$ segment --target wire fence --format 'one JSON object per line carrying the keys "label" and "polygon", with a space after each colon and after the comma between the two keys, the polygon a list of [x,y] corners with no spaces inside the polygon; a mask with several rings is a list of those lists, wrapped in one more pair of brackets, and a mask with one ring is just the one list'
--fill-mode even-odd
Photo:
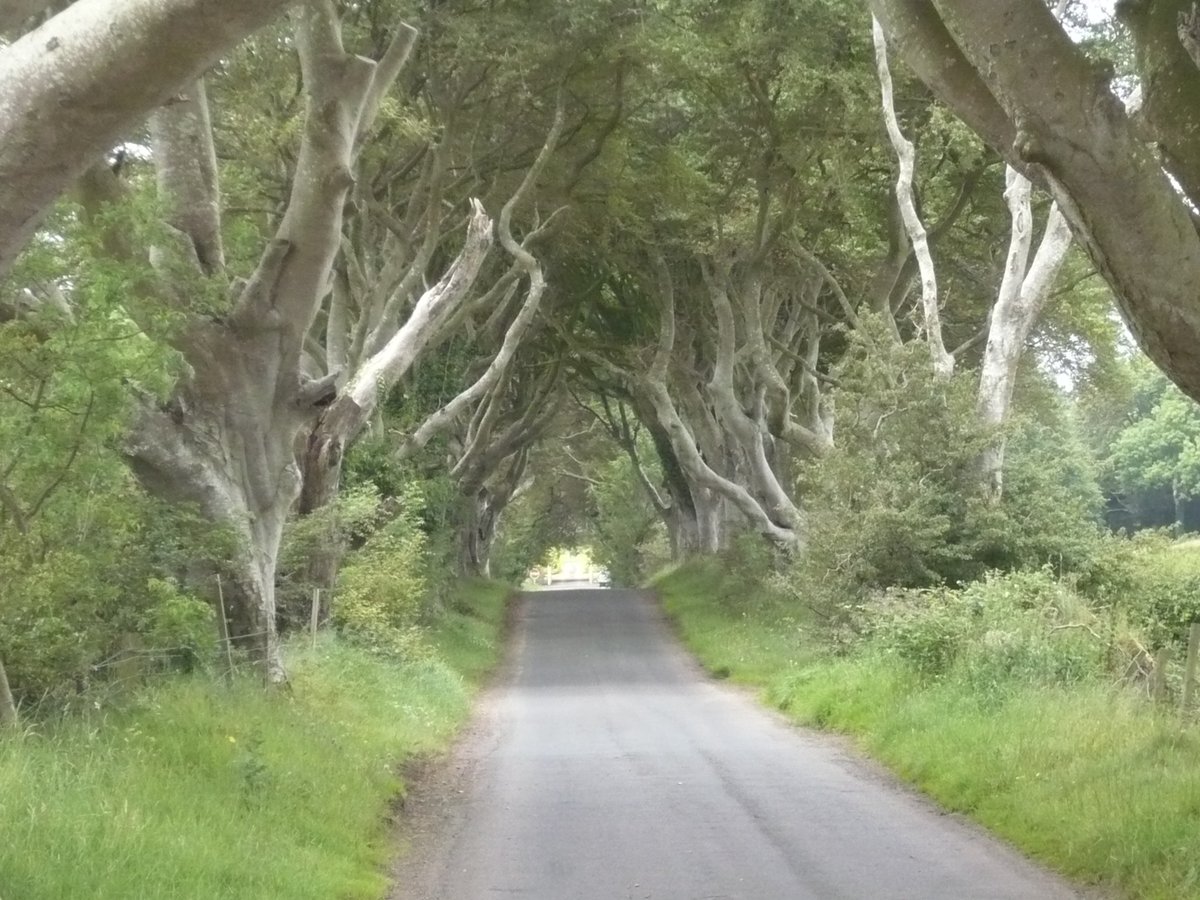
{"label": "wire fence", "polygon": [[[20,718],[42,720],[82,710],[106,708],[141,685],[156,683],[188,673],[205,672],[219,676],[229,683],[238,680],[263,677],[267,669],[268,655],[279,648],[268,648],[266,638],[272,633],[265,629],[230,634],[230,621],[226,617],[224,591],[219,582],[214,613],[215,626],[211,638],[147,647],[141,634],[129,632],[116,637],[118,647],[92,662],[83,661],[73,672],[65,672],[60,684],[46,690],[39,696],[23,696],[18,702]],[[315,648],[320,624],[321,592],[314,588],[311,595],[311,608],[304,624],[309,639]]]}

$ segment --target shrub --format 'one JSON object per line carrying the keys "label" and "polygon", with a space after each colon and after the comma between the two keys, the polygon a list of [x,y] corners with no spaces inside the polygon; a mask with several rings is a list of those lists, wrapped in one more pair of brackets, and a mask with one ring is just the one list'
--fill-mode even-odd
{"label": "shrub", "polygon": [[416,630],[422,614],[427,587],[425,545],[425,536],[418,526],[415,506],[409,506],[407,510],[367,541],[342,569],[333,607],[333,621],[343,635],[359,644],[381,652],[411,656],[419,651],[420,642]]}
{"label": "shrub", "polygon": [[988,574],[985,579],[960,589],[893,589],[861,610],[863,629],[876,647],[899,658],[923,676],[960,676],[984,694],[1004,693],[1015,684],[1066,684],[1080,681],[1104,672],[1111,639],[1111,628],[1096,615],[1076,592],[1046,570]]}
{"label": "shrub", "polygon": [[968,371],[947,380],[934,377],[920,342],[901,346],[881,335],[855,335],[833,398],[837,411],[837,448],[827,456],[801,468],[801,492],[809,515],[808,550],[796,573],[799,595],[817,591],[829,605],[827,612],[837,620],[839,603],[853,604],[891,587],[918,588],[968,584],[990,569],[1011,570],[1049,563],[1062,572],[1082,571],[1092,564],[1101,544],[1099,489],[1068,412],[1051,404],[1036,417],[1009,427],[1005,494],[999,503],[985,499],[977,460],[994,436],[980,427],[975,410],[977,379]]}
{"label": "shrub", "polygon": [[962,650],[970,634],[971,622],[961,592],[944,588],[934,589],[892,589],[878,601],[863,608],[865,630],[869,631],[876,646],[902,660],[923,675],[937,676],[946,672]]}
{"label": "shrub", "polygon": [[162,649],[165,659],[189,670],[206,657],[214,645],[214,610],[208,603],[182,592],[174,581],[156,578],[148,580],[147,593],[153,601],[143,615],[139,630],[150,646]]}
{"label": "shrub", "polygon": [[1193,541],[1176,541],[1167,531],[1142,531],[1130,537],[1109,536],[1101,544],[1102,549],[1088,568],[1079,574],[1078,585],[1081,592],[1128,622],[1153,647],[1185,642],[1191,622],[1200,620],[1200,545]]}

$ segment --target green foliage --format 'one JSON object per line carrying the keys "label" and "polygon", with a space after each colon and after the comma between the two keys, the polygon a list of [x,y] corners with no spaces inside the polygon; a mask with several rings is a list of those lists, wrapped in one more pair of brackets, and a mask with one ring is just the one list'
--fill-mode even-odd
{"label": "green foliage", "polygon": [[[666,563],[669,558],[665,528],[659,515],[652,505],[627,456],[622,453],[597,466],[588,489],[594,513],[588,531],[589,543],[594,561],[608,570],[616,585],[635,585],[643,581],[648,574]],[[643,460],[656,459],[648,440],[644,440],[639,454]],[[661,483],[661,477],[655,467],[646,473],[652,483]]]}
{"label": "green foliage", "polygon": [[1116,612],[1145,635],[1150,647],[1173,645],[1179,650],[1185,645],[1190,624],[1200,620],[1200,547],[1195,540],[1176,542],[1163,532],[1146,532],[1137,533],[1132,539],[1113,539],[1106,550],[1104,564],[1082,582],[1082,587]]}
{"label": "green foliage", "polygon": [[492,571],[495,576],[509,583],[522,583],[531,568],[544,562],[548,553],[555,547],[578,546],[589,542],[590,496],[585,482],[576,477],[556,477],[562,456],[554,445],[535,448],[527,470],[535,474],[533,484],[507,507],[500,521],[492,557]]}
{"label": "green foliage", "polygon": [[139,633],[150,646],[189,667],[210,656],[213,645],[214,625],[214,611],[208,603],[182,592],[177,584],[169,580],[150,578],[146,587],[149,602],[140,624]]}
{"label": "green foliage", "polygon": [[1165,488],[1181,499],[1200,495],[1200,407],[1176,388],[1167,384],[1165,377],[1159,375],[1150,383],[1162,392],[1153,406],[1144,416],[1135,414],[1131,421],[1116,437],[1111,446],[1111,465],[1119,488],[1127,493]]}
{"label": "green foliage", "polygon": [[860,610],[862,626],[876,648],[893,655],[923,676],[956,676],[973,686],[980,697],[1004,693],[1015,685],[1068,684],[1104,674],[1111,640],[1108,627],[1074,593],[1044,569],[1036,572],[994,573],[959,590],[941,588],[928,590],[894,589]]}
{"label": "green foliage", "polygon": [[966,584],[990,568],[1013,569],[1050,563],[1063,570],[1085,569],[1093,560],[1099,545],[1098,511],[1100,496],[1086,456],[1069,420],[1060,410],[1048,409],[1041,420],[1014,422],[1008,442],[1006,489],[1001,503],[989,502],[983,495],[977,459],[993,437],[979,426],[975,413],[975,379],[969,372],[944,381],[932,374],[925,347],[919,342],[896,344],[875,321],[854,334],[833,399],[838,411],[836,450],[804,466],[800,491],[810,515],[809,546],[798,571],[798,591],[831,609],[884,588]]}
{"label": "green foliage", "polygon": [[406,788],[397,768],[413,758],[443,750],[468,713],[470,693],[497,658],[506,587],[480,582],[456,590],[456,615],[431,625],[427,640],[439,653],[398,662],[326,636],[313,650],[304,639],[287,649],[292,688],[287,701],[264,691],[257,679],[238,679],[230,687],[209,675],[175,676],[146,689],[124,707],[34,726],[0,746],[0,879],[5,897],[41,900],[70,897],[122,900],[133,897],[226,898],[230,900],[380,898],[387,888],[383,864],[391,852],[390,810]]}
{"label": "green foliage", "polygon": [[[14,277],[33,299],[18,316],[0,323],[0,591],[0,646],[17,699],[27,707],[37,702],[54,709],[114,673],[103,663],[133,645],[153,649],[140,657],[147,667],[191,667],[200,659],[199,647],[213,644],[206,605],[175,585],[197,560],[221,544],[212,531],[198,526],[187,509],[170,510],[147,499],[135,485],[118,450],[136,399],[152,402],[163,396],[179,366],[175,354],[149,339],[145,330],[170,331],[170,317],[161,310],[143,310],[136,324],[126,310],[137,290],[138,268],[107,261],[98,247],[100,227],[70,203],[62,203],[48,220],[56,239],[35,242],[20,259]],[[152,202],[140,195],[134,203],[109,212],[129,234],[148,228],[155,217]]]}
{"label": "green foliage", "polygon": [[293,518],[286,527],[279,557],[277,595],[277,606],[281,620],[295,627],[306,627],[310,617],[312,590],[325,587],[313,580],[309,563],[315,557],[331,556],[340,562],[352,546],[360,545],[387,520],[388,512],[373,483],[368,482],[364,485],[346,488],[331,502],[305,516]]}
{"label": "green foliage", "polygon": [[395,518],[370,538],[341,571],[332,620],[343,635],[356,643],[380,652],[409,656],[421,653],[421,639],[416,627],[424,609],[427,586],[426,539],[418,524],[419,497],[413,493]]}
{"label": "green foliage", "polygon": [[220,558],[224,538],[199,524],[183,510],[171,510],[150,501],[126,483],[122,490],[105,493],[68,489],[59,494],[56,505],[63,526],[76,528],[83,541],[73,545],[70,532],[58,530],[59,523],[47,515],[23,541],[8,540],[0,557],[0,647],[14,691],[23,703],[71,704],[91,685],[123,676],[105,662],[126,657],[129,644],[141,648],[135,655],[143,669],[190,668],[211,658],[216,632],[211,623],[211,605],[179,585],[194,558]]}

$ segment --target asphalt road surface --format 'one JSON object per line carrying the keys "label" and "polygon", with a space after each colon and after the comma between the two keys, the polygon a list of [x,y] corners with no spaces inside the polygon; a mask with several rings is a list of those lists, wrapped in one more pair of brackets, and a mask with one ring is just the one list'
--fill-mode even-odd
{"label": "asphalt road surface", "polygon": [[455,758],[422,780],[406,811],[413,819],[410,849],[395,869],[397,900],[719,900],[969,900],[1032,900],[1083,896],[975,827],[943,814],[850,753],[839,741],[793,729],[734,689],[711,682],[680,649],[651,598],[635,591],[557,590],[528,594],[522,601],[508,671],[484,700],[480,716]]}

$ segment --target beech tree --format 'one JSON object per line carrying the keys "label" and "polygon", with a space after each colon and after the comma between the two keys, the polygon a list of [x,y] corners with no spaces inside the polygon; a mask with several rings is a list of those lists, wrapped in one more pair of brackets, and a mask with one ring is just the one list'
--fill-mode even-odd
{"label": "beech tree", "polygon": [[1194,213],[1200,193],[1200,134],[1190,99],[1200,78],[1195,53],[1198,16],[1194,4],[1181,0],[1131,0],[1118,4],[1118,13],[1129,26],[1136,46],[1143,112],[1132,115],[1112,92],[1112,70],[1092,61],[1074,44],[1044,0],[1000,0],[983,4],[960,0],[871,0],[870,5],[901,57],[928,87],[1013,166],[1052,193],[1080,244],[1111,287],[1124,318],[1146,354],[1187,393],[1200,398],[1200,357],[1193,351],[1200,336],[1200,241]]}
{"label": "beech tree", "polygon": [[[226,565],[226,597],[243,634],[251,635],[269,681],[286,678],[276,636],[274,589],[276,561],[284,524],[302,484],[295,448],[299,432],[323,411],[335,407],[350,433],[368,416],[379,393],[391,385],[411,361],[416,325],[384,342],[339,391],[340,372],[312,373],[304,352],[314,319],[330,288],[332,266],[342,244],[343,212],[363,143],[384,96],[408,56],[413,30],[398,25],[377,62],[345,51],[338,12],[330,0],[312,0],[299,6],[294,19],[306,106],[288,201],[252,275],[244,281],[228,276],[222,243],[220,198],[210,116],[203,82],[196,82],[185,95],[155,113],[150,132],[159,187],[167,218],[165,239],[149,253],[154,270],[135,282],[142,300],[173,311],[166,338],[182,357],[188,370],[166,404],[144,402],[125,444],[130,463],[144,485],[159,496],[197,504],[209,520],[225,525],[235,536],[236,551]],[[476,203],[466,224],[462,250],[416,304],[422,311],[468,289],[492,239],[492,222]],[[99,170],[97,190],[112,190],[112,172]],[[229,291],[228,307],[204,298],[221,288]]]}
{"label": "beech tree", "polygon": [[[980,368],[978,410],[982,424],[997,430],[1007,421],[1020,362],[1029,336],[1051,295],[1051,288],[1071,245],[1071,235],[1065,219],[1056,204],[1051,205],[1040,242],[1031,261],[1029,255],[1033,239],[1033,222],[1030,181],[1009,166],[1005,194],[1011,216],[1011,238],[1002,281],[988,321],[988,338]],[[1005,440],[1003,434],[998,435],[982,456],[981,467],[986,489],[993,498],[999,497],[1002,490]]]}
{"label": "beech tree", "polygon": [[[1027,340],[1050,295],[1050,290],[1071,245],[1070,232],[1057,204],[1052,204],[1035,257],[1028,260],[1033,237],[1031,197],[1032,185],[1023,174],[1007,166],[1005,196],[1010,216],[1010,244],[999,289],[985,328],[987,340],[981,364],[977,407],[982,424],[997,431],[1007,420],[1019,365]],[[958,351],[948,352],[942,338],[936,269],[925,228],[913,199],[915,149],[902,132],[896,114],[886,39],[878,19],[872,21],[884,117],[899,166],[895,195],[907,243],[919,269],[924,330],[935,374],[947,378],[953,373]],[[1001,495],[1005,440],[998,430],[993,443],[983,452],[980,463],[986,491],[993,499]]]}
{"label": "beech tree", "polygon": [[[91,165],[144,120],[148,114],[194,80],[223,53],[280,13],[292,0],[79,0],[0,51],[0,277],[4,276],[50,206]],[[41,0],[21,0],[15,5],[7,4],[0,18],[1,32],[52,5]]]}

